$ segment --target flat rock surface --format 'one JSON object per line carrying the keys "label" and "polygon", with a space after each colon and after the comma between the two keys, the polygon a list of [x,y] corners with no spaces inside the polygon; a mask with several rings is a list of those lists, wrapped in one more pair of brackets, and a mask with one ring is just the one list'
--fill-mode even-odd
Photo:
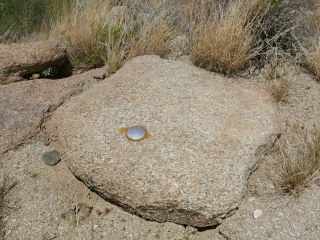
{"label": "flat rock surface", "polygon": [[23,77],[29,74],[34,73],[41,72],[51,67],[55,67],[62,63],[63,61],[67,59],[67,53],[66,48],[59,39],[52,39],[54,40],[41,41],[24,43],[4,44],[0,44],[0,84],[4,84],[22,80]]}
{"label": "flat rock surface", "polygon": [[[260,160],[264,153],[273,143],[279,131],[277,112],[270,95],[260,87],[243,79],[229,79],[199,69],[188,63],[164,60],[154,56],[144,56],[133,59],[109,79],[94,86],[82,94],[72,98],[56,111],[46,126],[47,133],[55,141],[53,145],[61,152],[72,172],[91,189],[97,191],[101,196],[145,218],[162,222],[167,221],[201,227],[217,225],[226,217],[232,214],[242,201],[246,188],[247,179]],[[135,125],[143,125],[152,136],[139,142],[128,141],[122,129]]]}
{"label": "flat rock surface", "polygon": [[[279,175],[282,174],[279,165],[283,160],[283,149],[270,152],[249,179],[249,193],[242,203],[236,214],[229,218],[218,228],[221,234],[227,239],[235,240],[258,239],[274,239],[311,240],[320,239],[320,224],[319,220],[320,212],[320,181],[312,182],[297,196],[283,195],[279,183]],[[286,124],[286,130],[280,140],[283,146],[291,149],[288,153],[290,157],[295,158],[300,156],[301,152],[306,151],[303,149],[305,138],[305,133],[309,131],[319,130],[320,122],[320,83],[315,80],[312,75],[304,73],[300,69],[293,66],[287,66],[288,72],[287,77],[289,93],[288,101],[284,103],[279,103],[281,118]],[[253,219],[253,213],[258,209],[263,210],[263,215],[257,219]],[[203,233],[198,233],[199,239],[207,240],[206,236],[202,238]],[[319,172],[317,172],[314,179],[320,179]]]}
{"label": "flat rock surface", "polygon": [[[41,154],[52,149],[39,142],[31,144],[27,144],[17,150],[11,151],[5,154],[4,171],[6,178],[5,184],[8,186],[15,184],[5,197],[5,207],[0,213],[1,220],[3,220],[6,240],[29,239],[51,239],[68,240],[72,239],[83,240],[93,239],[120,240],[182,240],[186,234],[185,227],[171,223],[159,223],[147,221],[139,217],[124,211],[100,198],[97,194],[93,193],[82,183],[77,180],[72,174],[63,160],[57,165],[53,167],[45,165],[41,159]],[[76,215],[74,209],[82,206],[86,206],[92,210],[87,212],[85,218],[83,214]]]}
{"label": "flat rock surface", "polygon": [[60,80],[53,80],[43,79],[26,81],[13,83],[6,85],[0,85],[0,158],[2,153],[15,148],[32,137],[39,132],[43,121],[47,114],[63,103],[63,101],[72,95],[81,92],[89,84],[98,81],[94,79],[95,75],[100,74],[105,70],[99,69],[83,74]]}
{"label": "flat rock surface", "polygon": [[[215,237],[219,233],[221,234],[217,236],[225,236],[221,239],[240,240],[255,239],[259,240],[271,239],[275,240],[279,239],[308,240],[320,239],[320,225],[319,221],[320,207],[319,199],[320,197],[320,182],[308,184],[308,188],[301,192],[299,196],[294,197],[283,193],[279,184],[279,176],[282,172],[280,166],[283,160],[283,150],[278,149],[270,152],[264,159],[255,172],[251,176],[248,182],[249,187],[248,192],[239,209],[234,215],[227,219],[216,229],[197,233],[189,238],[191,240],[211,240],[220,239]],[[300,150],[304,143],[306,130],[311,131],[320,126],[320,83],[315,80],[312,75],[304,73],[298,67],[289,65],[286,69],[288,70],[287,76],[289,92],[288,101],[284,103],[279,103],[281,117],[286,124],[286,130],[280,140],[281,143],[284,137],[284,142],[290,146],[290,148]],[[254,212],[260,209],[264,214],[257,219],[254,219]],[[298,157],[295,152],[289,151],[290,157]],[[264,79],[253,78],[252,80],[263,83]],[[314,176],[319,180],[319,172]],[[271,82],[266,81],[266,86]]]}

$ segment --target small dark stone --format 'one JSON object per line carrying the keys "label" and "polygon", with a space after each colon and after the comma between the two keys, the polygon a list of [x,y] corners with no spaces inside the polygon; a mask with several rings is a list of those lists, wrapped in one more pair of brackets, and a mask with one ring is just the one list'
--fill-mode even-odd
{"label": "small dark stone", "polygon": [[94,79],[97,79],[102,80],[106,78],[107,76],[107,74],[106,73],[102,73],[104,74],[96,75],[95,74]]}
{"label": "small dark stone", "polygon": [[42,153],[42,160],[43,160],[45,164],[52,166],[56,165],[61,159],[61,155],[59,151],[55,150],[51,151],[49,151],[44,153],[43,155]]}
{"label": "small dark stone", "polygon": [[105,214],[109,214],[111,210],[112,209],[106,208],[105,208],[104,212]]}

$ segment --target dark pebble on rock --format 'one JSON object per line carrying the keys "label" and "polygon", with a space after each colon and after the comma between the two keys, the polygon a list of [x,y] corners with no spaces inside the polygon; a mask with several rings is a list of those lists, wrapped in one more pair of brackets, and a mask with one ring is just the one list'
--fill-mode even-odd
{"label": "dark pebble on rock", "polygon": [[49,151],[44,153],[43,155],[42,153],[42,160],[43,160],[45,164],[52,166],[56,165],[61,159],[61,155],[59,151],[55,150],[51,151]]}

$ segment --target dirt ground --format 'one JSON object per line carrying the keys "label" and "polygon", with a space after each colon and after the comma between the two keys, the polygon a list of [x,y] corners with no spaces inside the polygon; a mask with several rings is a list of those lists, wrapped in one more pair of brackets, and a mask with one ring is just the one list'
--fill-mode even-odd
{"label": "dirt ground", "polygon": [[[320,238],[320,204],[318,200],[320,196],[320,187],[315,180],[298,196],[285,195],[279,185],[280,176],[279,167],[282,161],[281,148],[277,147],[267,154],[248,182],[248,191],[237,212],[215,228],[203,229],[197,229],[170,223],[159,223],[145,220],[129,213],[101,198],[89,189],[72,175],[62,157],[62,161],[53,167],[45,165],[41,159],[41,155],[50,149],[40,132],[37,136],[16,148],[5,153],[1,158],[1,175],[6,192],[1,209],[3,239],[106,239],[115,240],[119,239],[142,240],[152,239],[168,240],[248,239],[306,239],[311,240]],[[279,142],[296,157],[303,145],[305,137],[308,132],[314,132],[320,125],[320,85],[311,74],[296,66],[286,66],[288,86],[288,97],[286,102],[276,103],[283,123],[283,132]],[[266,89],[270,89],[270,82],[260,75],[249,78]]]}

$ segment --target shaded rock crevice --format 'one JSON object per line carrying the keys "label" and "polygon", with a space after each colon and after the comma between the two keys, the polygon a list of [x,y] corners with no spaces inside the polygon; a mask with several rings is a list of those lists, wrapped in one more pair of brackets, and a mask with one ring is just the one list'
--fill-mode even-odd
{"label": "shaded rock crevice", "polygon": [[230,240],[231,238],[226,235],[226,234],[221,231],[218,232],[220,236],[226,240]]}
{"label": "shaded rock crevice", "polygon": [[61,77],[69,76],[71,75],[70,66],[68,58],[67,50],[61,39],[52,39],[52,40],[14,44],[0,44],[0,85],[1,85],[24,80],[29,77],[34,73],[41,73],[46,70],[50,69],[56,69],[57,73],[63,73]]}
{"label": "shaded rock crevice", "polygon": [[256,160],[257,159],[258,159],[254,165],[249,169],[247,179],[249,179],[259,166],[263,160],[264,158],[268,153],[275,145],[276,143],[280,138],[282,134],[280,133],[276,133],[278,134],[272,134],[267,137],[265,143],[258,147],[258,148],[255,153]]}

